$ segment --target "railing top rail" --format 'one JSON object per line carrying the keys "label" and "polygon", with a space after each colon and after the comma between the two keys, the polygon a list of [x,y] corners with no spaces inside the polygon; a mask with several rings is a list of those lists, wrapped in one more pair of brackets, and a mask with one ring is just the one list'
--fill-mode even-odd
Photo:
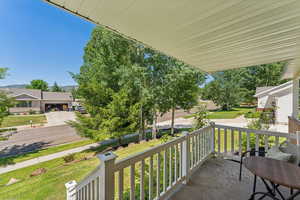
{"label": "railing top rail", "polygon": [[[164,144],[162,144],[146,150],[142,152],[135,154],[132,155],[116,162],[115,167],[115,171],[128,167],[132,164],[136,163],[153,155],[160,152],[165,149],[171,146],[175,145],[184,141],[186,137],[187,136],[181,136],[179,137],[174,139]],[[208,125],[210,126],[205,127],[188,134],[188,136],[190,136],[201,133],[202,132],[207,129],[211,128],[212,126]]]}
{"label": "railing top rail", "polygon": [[264,130],[257,130],[245,128],[239,127],[235,127],[224,125],[220,125],[216,124],[215,127],[218,128],[228,129],[232,129],[240,131],[253,133],[261,135],[267,135],[272,136],[285,137],[289,139],[297,139],[297,135],[295,134],[280,132]]}
{"label": "railing top rail", "polygon": [[160,152],[165,149],[169,147],[184,141],[186,136],[181,136],[179,137],[174,139],[164,144],[159,145],[151,148],[139,153],[135,154],[132,155],[120,160],[116,161],[114,170],[117,171],[124,168],[129,167],[129,166],[142,160],[155,154]]}
{"label": "railing top rail", "polygon": [[89,183],[96,178],[97,178],[98,175],[101,167],[101,165],[100,165],[96,168],[87,176],[76,185],[77,190],[81,189],[83,187]]}

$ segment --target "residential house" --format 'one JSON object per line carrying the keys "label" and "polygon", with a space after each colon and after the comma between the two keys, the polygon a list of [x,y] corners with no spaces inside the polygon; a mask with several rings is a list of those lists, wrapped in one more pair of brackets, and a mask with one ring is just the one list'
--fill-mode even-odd
{"label": "residential house", "polygon": [[46,112],[51,110],[66,111],[72,109],[72,104],[74,100],[71,93],[67,92],[45,92],[40,90],[34,89],[7,88],[3,88],[2,91],[6,92],[9,96],[14,97],[17,102],[16,106],[8,110],[12,113],[24,113],[32,111],[42,113],[42,112]]}
{"label": "residential house", "polygon": [[266,110],[274,109],[274,113],[276,121],[276,123],[280,123],[287,124],[288,122],[288,116],[292,116],[293,110],[293,103],[292,105],[293,97],[293,83],[294,82],[290,81],[283,84],[277,86],[265,87],[258,87],[256,90],[255,98],[256,97],[258,101],[257,110],[261,111]]}

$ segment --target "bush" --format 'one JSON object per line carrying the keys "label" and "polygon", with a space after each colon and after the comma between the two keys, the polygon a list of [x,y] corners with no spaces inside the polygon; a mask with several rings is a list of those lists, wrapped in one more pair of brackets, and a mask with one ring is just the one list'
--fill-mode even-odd
{"label": "bush", "polygon": [[195,123],[194,125],[194,129],[196,129],[196,130],[206,126],[209,124],[208,115],[209,113],[206,107],[206,105],[201,104],[198,108],[197,112],[195,113],[194,118]]}
{"label": "bush", "polygon": [[7,128],[5,129],[0,129],[0,133],[9,132],[13,132],[17,131],[17,128]]}
{"label": "bush", "polygon": [[69,163],[75,160],[75,154],[70,154],[68,155],[63,157],[63,160],[66,162],[64,163]]}
{"label": "bush", "polygon": [[29,110],[29,114],[32,115],[36,114],[37,112],[33,110]]}
{"label": "bush", "polygon": [[245,119],[246,118],[259,118],[261,114],[261,112],[257,111],[250,111],[244,114]]}

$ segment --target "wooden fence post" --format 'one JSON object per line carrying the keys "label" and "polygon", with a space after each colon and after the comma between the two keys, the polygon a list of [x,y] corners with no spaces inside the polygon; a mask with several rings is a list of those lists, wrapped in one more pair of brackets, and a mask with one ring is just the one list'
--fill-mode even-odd
{"label": "wooden fence post", "polygon": [[185,135],[185,139],[183,143],[183,146],[182,165],[183,170],[182,168],[183,174],[181,175],[185,176],[185,182],[183,183],[187,184],[189,180],[190,162],[190,140],[189,133],[186,131],[185,131],[182,133],[184,137]]}
{"label": "wooden fence post", "polygon": [[114,190],[115,186],[114,181],[115,183],[114,176],[114,169],[115,161],[117,157],[113,152],[109,152],[102,154],[98,155],[98,157],[100,160],[100,175],[99,173],[100,181],[99,190],[100,196],[100,200],[113,200],[114,198]]}
{"label": "wooden fence post", "polygon": [[71,181],[65,184],[67,196],[67,200],[76,200],[76,190],[77,182],[74,180]]}

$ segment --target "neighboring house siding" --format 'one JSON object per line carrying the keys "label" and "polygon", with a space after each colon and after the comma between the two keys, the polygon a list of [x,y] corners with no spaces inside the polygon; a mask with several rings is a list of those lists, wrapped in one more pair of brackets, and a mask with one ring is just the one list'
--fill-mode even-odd
{"label": "neighboring house siding", "polygon": [[276,122],[279,123],[288,123],[288,117],[291,116],[292,116],[293,109],[292,106],[292,100],[293,96],[291,92],[290,92],[276,98]]}

